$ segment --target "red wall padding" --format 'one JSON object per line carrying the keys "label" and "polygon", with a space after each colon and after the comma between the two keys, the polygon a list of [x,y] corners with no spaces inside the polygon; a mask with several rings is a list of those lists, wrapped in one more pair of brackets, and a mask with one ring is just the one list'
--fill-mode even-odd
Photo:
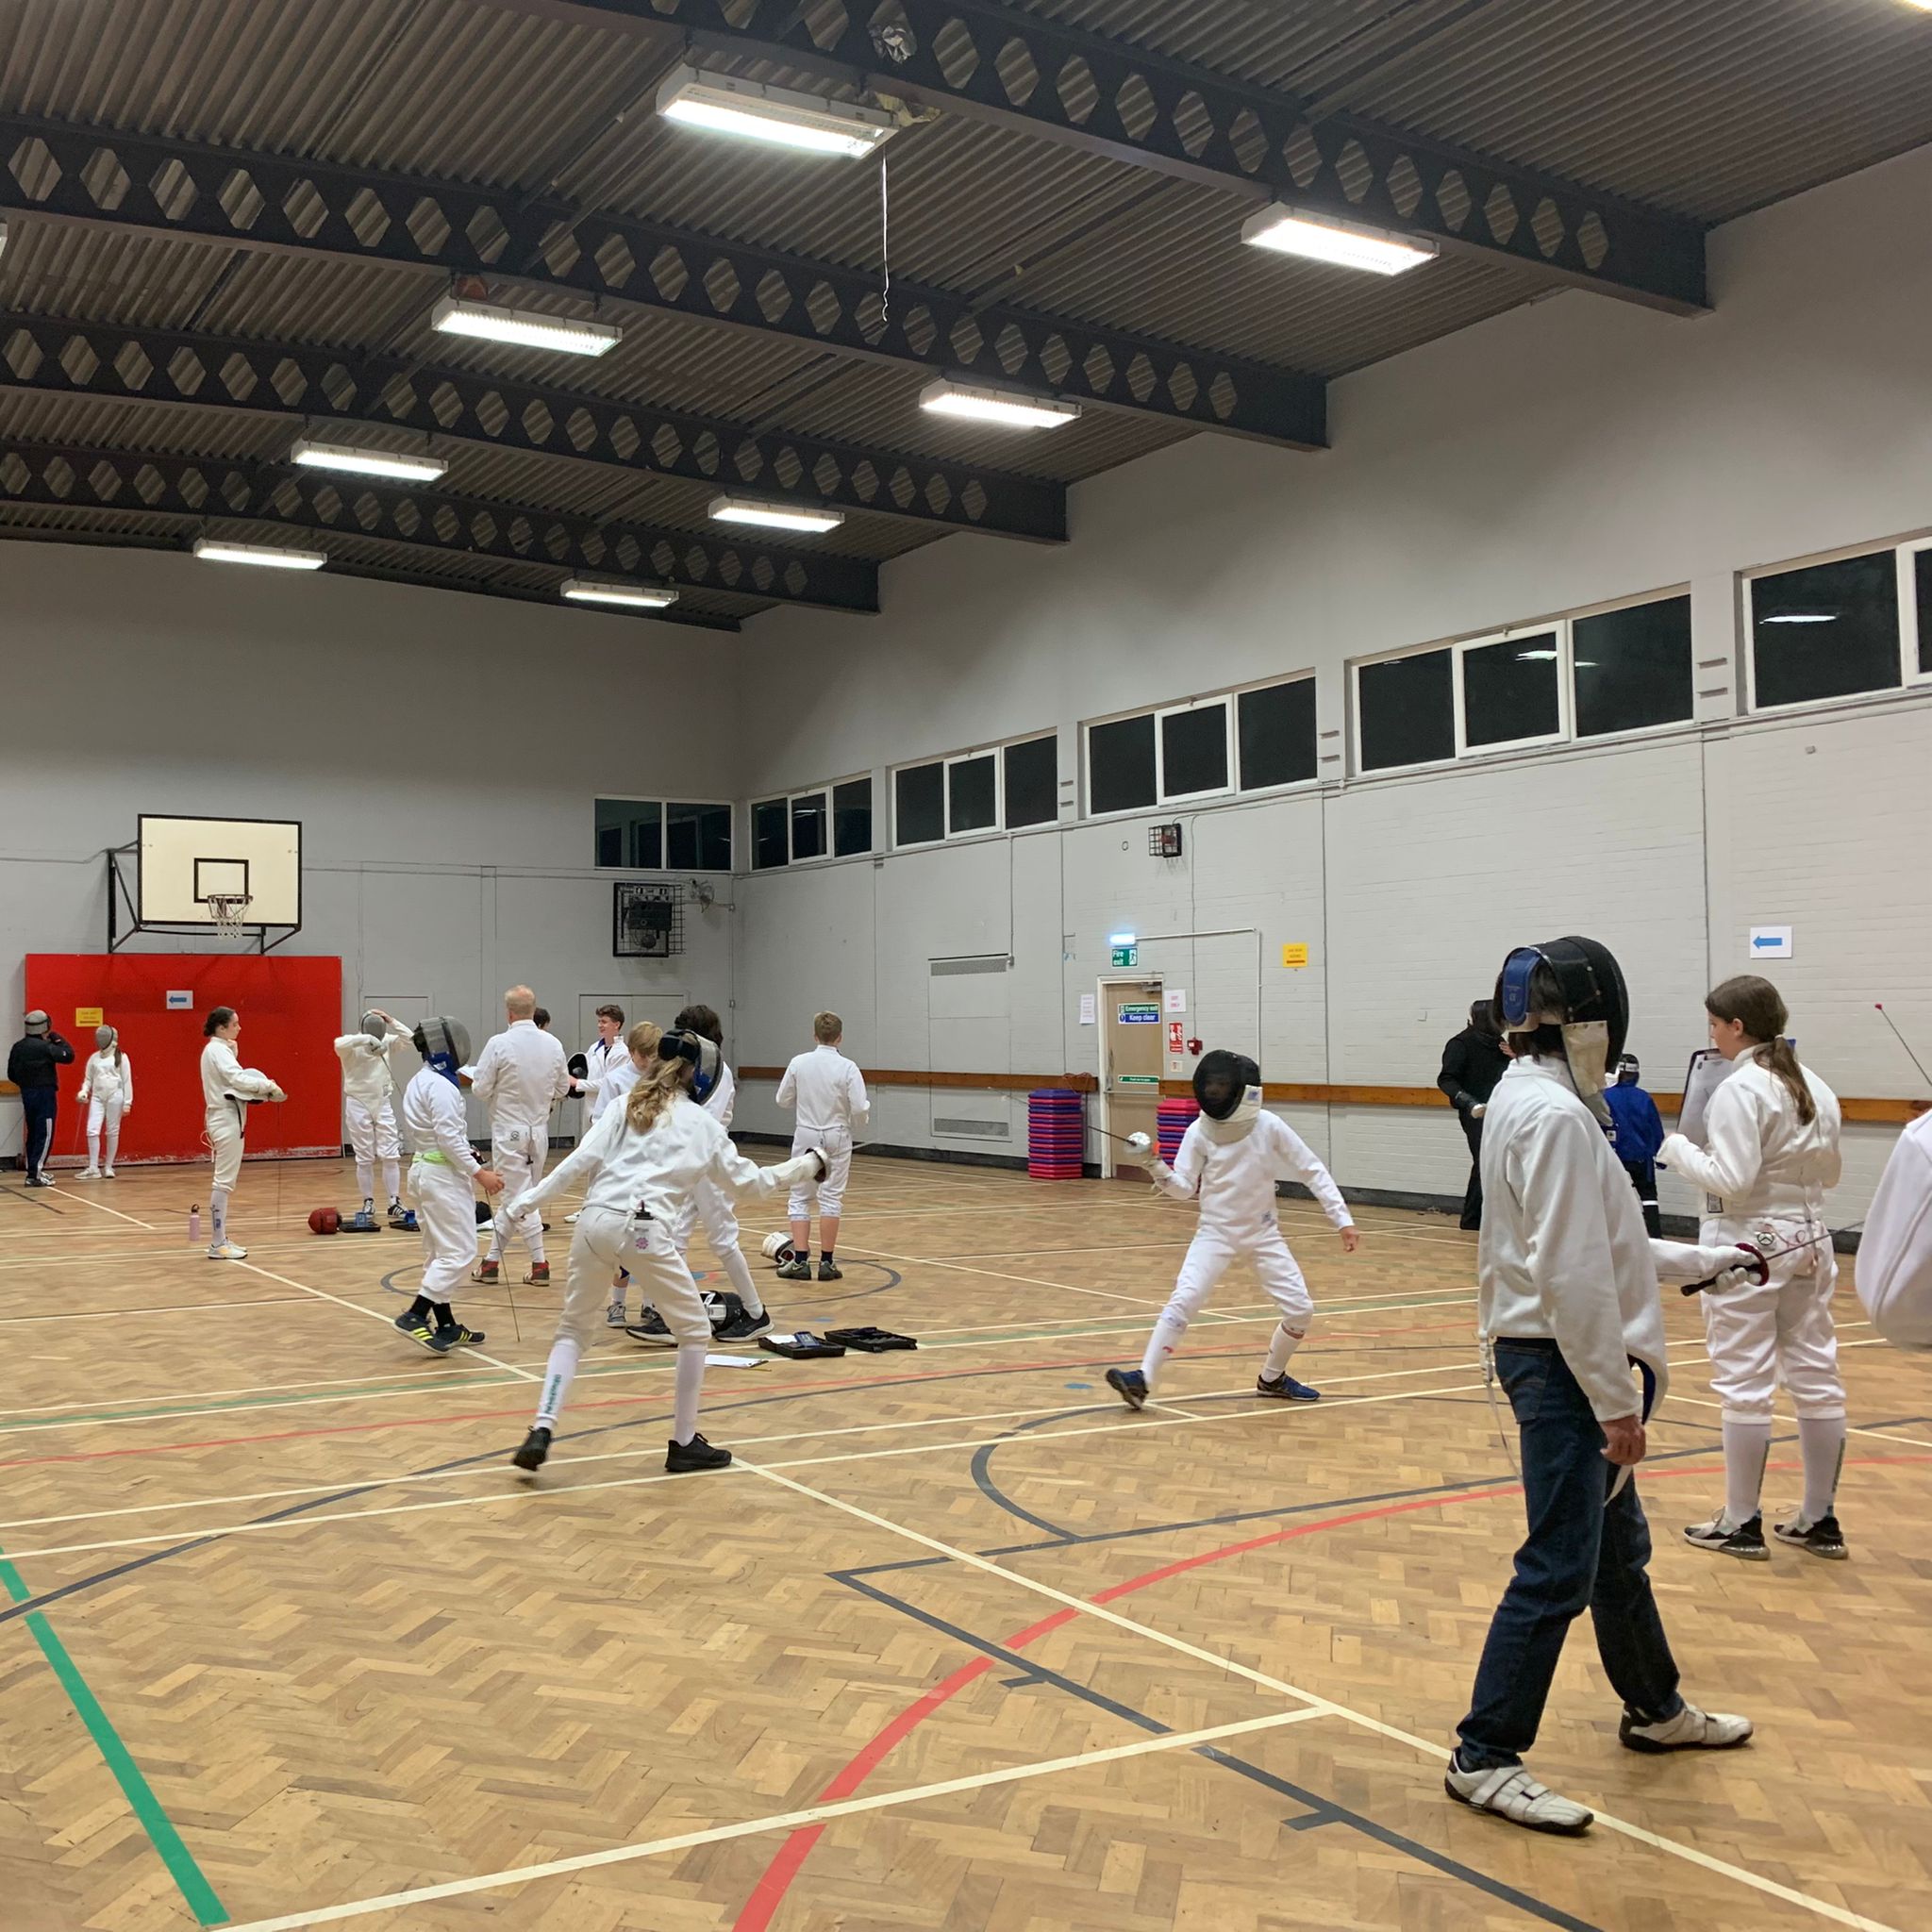
{"label": "red wall padding", "polygon": [[[119,1158],[125,1162],[206,1159],[199,1066],[205,1013],[215,1005],[234,1006],[243,1022],[236,1048],[242,1064],[270,1074],[288,1092],[287,1103],[248,1108],[248,1157],[275,1154],[340,1154],[342,1141],[340,1068],[332,1045],[341,1026],[341,963],[339,958],[246,955],[124,954],[25,956],[25,1007],[43,1008],[75,1051],[75,1065],[61,1070],[55,1158],[64,1164],[84,1150],[84,1111],[76,1102],[86,1060],[93,1050],[93,1024],[76,1023],[75,1008],[100,1007],[132,1063],[135,1106],[124,1124]],[[166,996],[171,990],[192,993],[188,1010],[168,1010]]]}

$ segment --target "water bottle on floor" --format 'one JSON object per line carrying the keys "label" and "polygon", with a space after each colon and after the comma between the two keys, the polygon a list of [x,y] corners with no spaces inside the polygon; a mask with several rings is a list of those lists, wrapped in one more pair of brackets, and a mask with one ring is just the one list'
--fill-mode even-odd
{"label": "water bottle on floor", "polygon": [[201,1213],[198,1204],[191,1206],[188,1217],[188,1238],[191,1243],[198,1243],[201,1239]]}

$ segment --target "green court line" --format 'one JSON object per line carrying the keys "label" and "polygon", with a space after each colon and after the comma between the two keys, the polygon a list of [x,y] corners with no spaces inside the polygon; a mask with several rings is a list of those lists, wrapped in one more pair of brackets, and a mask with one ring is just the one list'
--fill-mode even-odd
{"label": "green court line", "polygon": [[[31,1611],[23,1620],[39,1647],[199,1925],[211,1926],[226,1924],[231,1918],[62,1642],[42,1612]],[[33,1594],[12,1563],[0,1557],[0,1581],[15,1603],[25,1602]]]}

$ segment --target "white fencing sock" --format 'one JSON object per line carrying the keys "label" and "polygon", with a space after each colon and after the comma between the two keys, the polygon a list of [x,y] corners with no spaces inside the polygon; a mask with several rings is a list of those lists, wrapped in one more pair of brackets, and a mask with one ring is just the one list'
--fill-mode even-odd
{"label": "white fencing sock", "polygon": [[554,1342],[546,1364],[535,1425],[554,1429],[582,1354],[582,1345],[572,1337],[559,1336]]}
{"label": "white fencing sock", "polygon": [[680,1343],[676,1351],[675,1379],[675,1402],[673,1441],[688,1444],[696,1431],[707,1349],[705,1343]]}
{"label": "white fencing sock", "polygon": [[748,1314],[755,1320],[765,1315],[765,1309],[753,1275],[740,1249],[733,1247],[724,1251],[718,1257],[733,1291],[740,1296]]}
{"label": "white fencing sock", "polygon": [[1189,1318],[1164,1310],[1155,1325],[1143,1355],[1141,1373],[1150,1391],[1154,1386],[1160,1369],[1178,1345],[1188,1329]]}
{"label": "white fencing sock", "polygon": [[106,1130],[106,1140],[105,1167],[111,1170],[114,1165],[117,1156],[121,1131],[118,1116],[110,1122]]}
{"label": "white fencing sock", "polygon": [[1841,1468],[1847,1435],[1847,1422],[1842,1418],[1800,1418],[1798,1424],[1804,1468],[1804,1496],[1801,1515],[1805,1526],[1815,1524],[1824,1516],[1835,1513],[1835,1493]]}
{"label": "white fencing sock", "polygon": [[1726,1477],[1725,1515],[1732,1526],[1739,1526],[1759,1514],[1762,1479],[1773,1431],[1771,1422],[1734,1422],[1726,1417],[1721,1425]]}
{"label": "white fencing sock", "polygon": [[[92,1170],[101,1167],[101,1135],[98,1129],[90,1126],[87,1133],[88,1158],[88,1167]],[[111,1154],[108,1158],[111,1163]]]}
{"label": "white fencing sock", "polygon": [[358,1156],[355,1160],[355,1168],[358,1191],[366,1204],[373,1197],[374,1164],[370,1159]]}
{"label": "white fencing sock", "polygon": [[229,1191],[217,1189],[212,1191],[209,1197],[210,1212],[210,1247],[218,1247],[225,1243],[227,1236],[226,1227]]}
{"label": "white fencing sock", "polygon": [[400,1201],[400,1161],[392,1159],[385,1159],[381,1165],[388,1201],[392,1205]]}
{"label": "white fencing sock", "polygon": [[541,1209],[533,1208],[526,1216],[523,1232],[527,1242],[533,1266],[542,1264],[546,1259]]}
{"label": "white fencing sock", "polygon": [[1263,1376],[1272,1382],[1284,1374],[1288,1363],[1306,1337],[1310,1318],[1303,1318],[1303,1325],[1298,1329],[1291,1328],[1285,1319],[1279,1323],[1271,1340],[1264,1364]]}

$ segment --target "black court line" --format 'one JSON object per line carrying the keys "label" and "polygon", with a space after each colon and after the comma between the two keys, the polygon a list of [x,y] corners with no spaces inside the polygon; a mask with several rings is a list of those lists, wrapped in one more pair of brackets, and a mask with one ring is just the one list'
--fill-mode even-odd
{"label": "black court line", "polygon": [[0,1184],[0,1191],[34,1207],[64,1218],[64,1211],[36,1197],[39,1191],[31,1191],[9,1184]]}

